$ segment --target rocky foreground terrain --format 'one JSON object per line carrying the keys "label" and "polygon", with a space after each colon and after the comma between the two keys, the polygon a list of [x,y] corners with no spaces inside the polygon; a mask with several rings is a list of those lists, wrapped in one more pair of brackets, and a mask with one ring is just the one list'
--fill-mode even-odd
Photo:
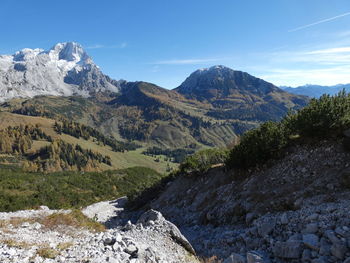
{"label": "rocky foreground terrain", "polygon": [[211,256],[215,255],[223,259],[225,263],[258,262],[310,262],[314,263],[333,262],[350,263],[350,154],[345,150],[341,141],[323,141],[316,144],[292,147],[283,159],[274,161],[258,170],[239,173],[216,168],[198,177],[186,177],[175,180],[149,207],[161,211],[166,218],[176,224],[192,244],[199,255]]}
{"label": "rocky foreground terrain", "polygon": [[197,257],[208,258],[214,256],[218,259],[204,262],[245,263],[271,262],[350,263],[350,155],[345,149],[342,141],[322,141],[315,144],[290,147],[283,160],[274,161],[259,169],[239,173],[219,167],[199,176],[180,177],[168,184],[163,192],[142,210],[134,211],[124,210],[125,199],[94,204],[82,210],[86,216],[104,224],[108,229],[100,232],[77,227],[64,220],[56,219],[72,213],[68,210],[55,211],[44,207],[37,210],[0,213],[0,262],[199,262]]}
{"label": "rocky foreground terrain", "polygon": [[[192,247],[176,226],[165,220],[160,213],[152,210],[143,214],[135,224],[128,222],[123,225],[114,225],[114,227],[101,232],[91,231],[71,225],[64,215],[68,215],[72,212],[68,210],[51,210],[46,207],[42,207],[38,210],[21,211],[10,213],[0,213],[0,262],[85,262],[109,262],[113,263],[124,262],[160,262],[198,262]],[[99,203],[83,210],[86,215],[92,215],[98,221],[102,222],[107,221],[121,210],[117,201]]]}

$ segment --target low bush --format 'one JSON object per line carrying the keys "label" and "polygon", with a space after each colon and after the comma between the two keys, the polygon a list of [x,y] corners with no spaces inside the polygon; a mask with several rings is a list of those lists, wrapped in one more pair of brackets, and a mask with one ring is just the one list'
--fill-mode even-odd
{"label": "low bush", "polygon": [[301,141],[307,139],[317,140],[325,138],[341,136],[344,130],[350,128],[350,95],[343,91],[334,96],[324,95],[318,99],[312,99],[309,104],[304,108],[295,113],[290,113],[279,122],[267,122],[263,124],[258,128],[248,131],[242,136],[239,144],[234,147],[230,152],[226,162],[227,167],[232,168],[244,168],[253,167],[262,164],[271,159],[283,156],[283,150],[297,138]]}
{"label": "low bush", "polygon": [[228,150],[224,149],[207,149],[198,152],[186,158],[184,162],[180,164],[179,171],[180,174],[185,175],[193,175],[205,172],[209,169],[214,165],[222,163],[224,163],[227,158],[228,152]]}

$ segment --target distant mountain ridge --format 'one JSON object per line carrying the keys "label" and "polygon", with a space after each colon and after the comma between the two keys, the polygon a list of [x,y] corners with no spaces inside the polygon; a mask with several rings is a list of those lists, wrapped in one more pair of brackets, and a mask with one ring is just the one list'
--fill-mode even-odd
{"label": "distant mountain ridge", "polygon": [[350,92],[350,84],[340,84],[331,86],[327,86],[317,85],[307,84],[309,85],[305,85],[293,88],[291,87],[283,86],[280,88],[290,93],[292,93],[298,95],[304,95],[310,97],[317,98],[323,95],[324,94],[334,95],[341,91],[342,91],[344,88],[346,92]]}
{"label": "distant mountain ridge", "polygon": [[10,56],[0,56],[0,102],[7,101],[0,106],[0,110],[25,115],[49,117],[56,119],[65,118],[85,124],[98,129],[106,135],[114,137],[119,140],[135,141],[148,145],[154,145],[164,148],[186,148],[208,146],[218,146],[223,147],[231,143],[237,136],[267,120],[279,120],[291,109],[297,109],[306,105],[308,100],[305,96],[294,95],[284,91],[270,83],[240,71],[236,71],[224,66],[216,66],[195,71],[176,89],[168,90],[151,83],[139,82],[116,81],[103,74],[99,68],[79,44],[71,42],[57,44],[48,51],[37,49],[25,49]]}

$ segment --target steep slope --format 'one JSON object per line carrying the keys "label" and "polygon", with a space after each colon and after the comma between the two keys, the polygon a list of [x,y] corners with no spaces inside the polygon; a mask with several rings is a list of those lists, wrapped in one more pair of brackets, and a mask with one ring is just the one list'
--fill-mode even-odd
{"label": "steep slope", "polygon": [[232,254],[236,257],[243,258],[255,253],[266,259],[260,262],[321,262],[342,262],[350,255],[350,251],[346,243],[350,235],[349,226],[349,152],[345,151],[340,141],[323,141],[313,145],[294,146],[288,149],[289,154],[282,159],[268,166],[258,170],[241,172],[235,171],[228,172],[221,168],[214,168],[199,177],[180,177],[166,187],[164,192],[148,206],[159,211],[169,220],[175,223],[190,241],[199,255],[211,256],[216,255],[224,259]]}
{"label": "steep slope", "polygon": [[302,96],[292,95],[261,79],[252,76],[247,73],[233,70],[223,66],[214,66],[210,68],[197,70],[193,73],[175,90],[187,98],[193,99],[211,104],[214,107],[206,114],[221,119],[234,118],[234,119],[263,121],[270,120],[276,120],[285,115],[288,110],[298,108],[307,104],[307,98]]}
{"label": "steep slope", "polygon": [[32,97],[40,95],[71,96],[69,95],[78,94],[87,97],[90,93],[108,90],[116,92],[119,90],[118,82],[112,80],[103,74],[84,50],[81,45],[73,42],[59,43],[47,51],[40,49],[24,49],[12,55],[4,55],[0,56],[0,101],[21,97]]}

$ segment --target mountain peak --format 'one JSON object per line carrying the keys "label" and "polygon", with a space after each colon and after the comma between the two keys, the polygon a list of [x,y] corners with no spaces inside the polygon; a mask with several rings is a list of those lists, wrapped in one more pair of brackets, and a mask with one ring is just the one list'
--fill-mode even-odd
{"label": "mountain peak", "polygon": [[63,43],[58,43],[49,50],[49,53],[52,53],[58,56],[58,59],[61,60],[72,61],[78,63],[91,63],[92,61],[91,59],[80,44],[75,42],[65,42]]}
{"label": "mountain peak", "polygon": [[200,69],[192,73],[176,90],[188,97],[195,98],[201,100],[207,100],[218,99],[230,96],[235,96],[238,94],[254,94],[260,96],[264,96],[273,91],[280,90],[272,84],[241,71],[237,71],[222,65],[217,65],[209,68]]}
{"label": "mountain peak", "polygon": [[221,71],[225,70],[234,71],[234,70],[230,68],[223,65],[214,65],[214,66],[207,68],[203,68],[198,70],[198,71],[203,72]]}
{"label": "mountain peak", "polygon": [[119,83],[112,80],[101,72],[99,68],[93,62],[81,45],[75,42],[65,42],[63,43],[58,43],[50,49],[46,51],[42,49],[32,49],[26,48],[19,51],[12,55],[6,55],[0,56],[0,102],[18,97],[32,97],[40,95],[45,95],[66,96],[77,95],[88,96],[93,93],[101,91],[106,91],[119,92]]}

